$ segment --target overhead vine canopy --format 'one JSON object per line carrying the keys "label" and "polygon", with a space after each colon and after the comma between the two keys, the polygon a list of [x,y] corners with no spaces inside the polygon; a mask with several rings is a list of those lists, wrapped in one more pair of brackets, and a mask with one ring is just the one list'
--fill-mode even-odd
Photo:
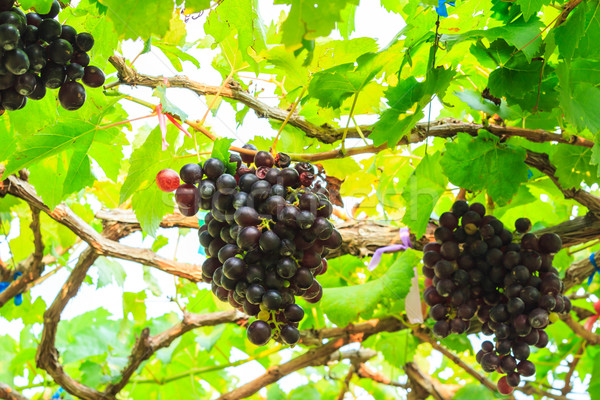
{"label": "overhead vine canopy", "polygon": [[[81,0],[60,2],[59,22],[94,35],[89,61],[107,74],[104,89],[88,89],[85,104],[75,112],[61,108],[57,91],[49,89],[46,96],[0,116],[0,384],[0,398],[162,399],[171,398],[342,399],[346,398],[401,399],[496,399],[496,376],[484,373],[475,360],[482,335],[465,335],[439,340],[429,332],[434,321],[414,322],[422,303],[407,299],[415,269],[422,292],[421,250],[431,240],[439,218],[457,198],[481,203],[508,228],[522,215],[532,220],[534,233],[554,232],[562,238],[563,248],[553,258],[574,309],[548,328],[550,343],[529,356],[537,367],[536,375],[516,389],[516,398],[600,399],[600,336],[594,332],[600,280],[593,275],[600,246],[600,2],[596,0],[369,1],[349,0],[175,0]],[[230,153],[254,154],[244,144],[315,164],[335,207],[333,221],[344,242],[328,254],[328,272],[318,278],[324,289],[322,300],[314,305],[299,299],[305,311],[300,342],[292,347],[275,343],[259,347],[247,341],[245,329],[253,319],[214,298],[200,268],[207,255],[198,252],[197,230],[204,224],[203,213],[188,218],[179,213],[172,194],[161,192],[155,183],[157,172],[216,157],[228,163]],[[409,228],[411,249],[383,254],[376,270],[367,267],[376,249],[403,243],[399,228]],[[26,12],[48,13],[53,0],[23,0],[16,5]],[[388,21],[398,21],[389,40],[381,40]],[[363,16],[373,16],[366,31]]]}

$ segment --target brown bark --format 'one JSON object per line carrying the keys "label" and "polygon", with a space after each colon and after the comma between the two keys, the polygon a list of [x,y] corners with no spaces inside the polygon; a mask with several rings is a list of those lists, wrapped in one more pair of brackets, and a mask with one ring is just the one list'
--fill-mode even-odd
{"label": "brown bark", "polygon": [[0,399],[11,400],[30,400],[17,391],[13,389],[9,386],[5,384],[0,382]]}

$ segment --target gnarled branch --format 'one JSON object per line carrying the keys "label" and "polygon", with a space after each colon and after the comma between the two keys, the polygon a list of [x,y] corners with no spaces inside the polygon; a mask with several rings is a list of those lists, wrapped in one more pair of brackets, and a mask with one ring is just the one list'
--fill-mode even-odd
{"label": "gnarled branch", "polygon": [[9,386],[5,384],[0,382],[0,399],[11,400],[29,400],[28,398],[24,396],[20,393]]}
{"label": "gnarled branch", "polygon": [[66,226],[89,245],[97,255],[111,256],[121,259],[135,262],[156,268],[168,273],[197,282],[202,280],[201,267],[197,265],[182,263],[164,258],[149,250],[123,245],[100,234],[73,212],[70,208],[63,204],[58,205],[54,210],[50,210],[36,193],[34,188],[28,183],[11,175],[8,179],[10,183],[8,193],[24,200],[33,207],[44,212],[56,221]]}
{"label": "gnarled branch", "polygon": [[[160,76],[153,76],[139,73],[128,64],[123,57],[113,56],[108,59],[117,70],[120,84],[132,86],[142,86],[154,88],[165,84],[165,78],[169,87],[186,88],[201,96],[212,95],[219,95],[239,102],[247,106],[255,112],[258,117],[268,118],[279,121],[285,121],[289,114],[287,110],[270,106],[256,98],[246,91],[235,81],[230,81],[225,87],[209,85],[194,81],[185,76],[176,76],[167,78]],[[461,131],[475,136],[479,130],[484,129],[498,136],[505,137],[522,137],[534,142],[555,142],[587,147],[593,147],[593,142],[584,138],[576,136],[565,138],[560,134],[539,129],[528,129],[498,125],[487,125],[472,123],[451,119],[444,119],[432,122],[428,132],[426,123],[417,124],[412,130],[409,136],[402,139],[398,145],[421,142],[428,137],[439,137],[446,138],[455,136]],[[289,119],[288,123],[304,132],[308,137],[315,138],[324,143],[331,143],[341,140],[344,135],[344,129],[337,129],[327,125],[317,126],[295,112]],[[346,138],[362,138],[357,127],[348,128]],[[364,125],[359,127],[365,137],[369,136],[372,131],[372,125]],[[328,154],[328,158],[338,158],[336,153]],[[370,152],[375,152],[379,148],[373,147]]]}

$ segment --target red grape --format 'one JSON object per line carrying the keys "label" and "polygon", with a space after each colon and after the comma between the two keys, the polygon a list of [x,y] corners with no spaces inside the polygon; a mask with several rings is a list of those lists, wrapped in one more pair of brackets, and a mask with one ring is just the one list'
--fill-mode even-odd
{"label": "red grape", "polygon": [[156,180],[157,185],[161,191],[168,192],[172,192],[178,188],[180,184],[180,180],[179,176],[175,170],[169,169],[164,169],[157,173]]}

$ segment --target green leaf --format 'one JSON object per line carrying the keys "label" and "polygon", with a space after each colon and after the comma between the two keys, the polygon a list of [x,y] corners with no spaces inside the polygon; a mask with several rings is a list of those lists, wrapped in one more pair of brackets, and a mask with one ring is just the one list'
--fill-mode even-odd
{"label": "green leaf", "polygon": [[234,175],[237,167],[236,163],[229,161],[230,153],[229,149],[234,140],[235,139],[221,138],[214,141],[211,157],[216,158],[220,160],[225,164],[227,172]]}
{"label": "green leaf", "polygon": [[120,263],[114,260],[104,257],[100,257],[93,265],[98,269],[98,283],[97,288],[101,288],[109,285],[114,283],[119,286],[122,286],[125,280],[126,276],[125,271]]}
{"label": "green leaf", "polygon": [[310,96],[319,99],[319,106],[323,107],[340,108],[345,99],[360,92],[364,87],[368,83],[379,73],[383,66],[380,62],[377,62],[377,54],[372,53],[368,53],[363,55],[354,63],[343,64],[314,74],[309,86],[308,92]]}
{"label": "green leaf", "polygon": [[158,97],[163,108],[163,112],[172,114],[180,117],[182,121],[187,119],[188,117],[187,113],[186,113],[168,99],[166,94],[167,90],[167,86],[161,85],[156,87],[154,91],[154,95]]}
{"label": "green leaf", "polygon": [[[379,304],[382,299],[393,299],[400,300],[405,298],[408,293],[411,283],[411,279],[414,275],[413,267],[420,261],[415,251],[405,251],[389,268],[380,278],[372,280],[362,285],[332,288],[326,288],[320,305],[328,318],[339,326],[345,326],[362,314],[370,311]],[[358,301],[349,301],[349,299],[361,299]]]}
{"label": "green leaf", "polygon": [[335,28],[335,24],[342,20],[342,10],[349,4],[358,5],[360,0],[316,0],[312,1],[298,0],[275,0],[274,4],[290,4],[291,8],[286,19],[282,25],[282,43],[287,47],[294,49],[300,47],[303,39],[311,40],[327,35]]}
{"label": "green leaf", "polygon": [[425,232],[432,212],[439,199],[446,189],[448,182],[442,171],[440,164],[441,154],[437,152],[431,155],[427,154],[421,161],[411,175],[402,193],[402,197],[406,200],[406,210],[402,222],[409,227],[416,237],[421,237]]}
{"label": "green leaf", "polygon": [[[373,126],[373,130],[369,138],[373,140],[373,145],[378,146],[386,143],[391,147],[395,146],[401,139],[410,133],[410,129],[423,117],[422,109],[430,102],[432,97],[437,93],[443,93],[456,73],[452,70],[439,67],[430,71],[424,82],[419,82],[413,77],[408,78],[399,82],[396,86],[391,88],[386,91],[386,95],[390,108],[383,113],[380,118]],[[416,104],[416,110],[411,113],[406,112]]]}
{"label": "green leaf", "polygon": [[35,13],[36,12],[40,14],[45,14],[49,12],[53,2],[52,0],[21,0],[19,4],[23,10],[35,9]]}
{"label": "green leaf", "polygon": [[370,347],[380,352],[386,361],[391,365],[404,365],[408,362],[412,362],[418,346],[421,342],[407,329],[391,333],[384,332],[375,336],[370,337],[364,344],[365,346]]}
{"label": "green leaf", "polygon": [[597,180],[596,168],[591,167],[593,149],[563,144],[558,144],[557,149],[552,155],[550,159],[556,168],[556,175],[560,184],[567,188],[579,188],[582,181],[589,185],[594,184]]}
{"label": "green leaf", "polygon": [[143,189],[136,191],[132,198],[132,206],[135,211],[137,219],[140,223],[142,230],[152,236],[155,236],[163,216],[174,210],[173,194],[162,192],[155,184],[151,184]]}
{"label": "green leaf", "polygon": [[575,8],[569,17],[566,22],[554,29],[554,37],[555,41],[558,46],[560,54],[563,58],[568,59],[572,58],[581,38],[585,33],[586,26],[585,25],[586,20],[585,13],[586,9],[585,3]]}
{"label": "green leaf", "polygon": [[321,400],[321,395],[317,389],[312,385],[305,385],[296,388],[289,394],[288,400]]}
{"label": "green leaf", "polygon": [[97,0],[107,8],[108,19],[112,21],[120,39],[131,39],[135,40],[139,38],[146,40],[153,35],[160,37],[164,36],[169,30],[171,17],[174,10],[174,5],[172,0],[156,1],[129,0],[125,2],[118,0]]}
{"label": "green leaf", "polygon": [[138,324],[144,324],[147,318],[146,311],[145,301],[147,297],[146,292],[133,293],[129,292],[125,292],[123,295],[123,313],[125,320],[129,319],[129,314],[131,314],[134,321]]}
{"label": "green leaf", "polygon": [[286,393],[282,390],[278,384],[272,384],[274,385],[269,385],[267,389],[267,400],[286,400]]}
{"label": "green leaf", "polygon": [[207,20],[205,27],[205,32],[211,35],[219,42],[227,36],[231,30],[237,30],[237,43],[242,54],[244,60],[254,67],[254,69],[258,74],[258,65],[252,56],[253,53],[259,53],[266,48],[266,32],[258,8],[257,0],[223,0],[216,9],[212,11]]}
{"label": "green leaf", "polygon": [[491,391],[482,385],[478,383],[474,384],[469,384],[464,386],[458,390],[455,394],[455,398],[459,399],[458,398],[466,400],[492,400],[496,399],[496,398]]}
{"label": "green leaf", "polygon": [[561,107],[565,114],[566,119],[579,131],[588,129],[594,134],[600,131],[600,89],[591,84],[586,82],[576,83],[571,82],[571,72],[567,63],[560,63],[556,69],[560,84],[560,95]]}
{"label": "green leaf", "polygon": [[486,189],[494,201],[500,205],[508,203],[513,196],[518,191],[520,184],[526,181],[528,176],[527,167],[524,162],[526,155],[524,149],[507,144],[499,143],[499,138],[485,131],[480,131],[478,137],[472,137],[465,133],[459,133],[456,142],[446,144],[446,151],[440,162],[445,173],[453,184],[465,189],[475,191]]}
{"label": "green leaf", "polygon": [[531,17],[536,15],[541,10],[543,6],[549,4],[551,0],[516,0],[516,4],[518,4],[521,8],[525,22],[527,22]]}
{"label": "green leaf", "polygon": [[211,1],[209,0],[185,0],[185,9],[186,13],[196,13],[206,9],[210,8],[210,5]]}

